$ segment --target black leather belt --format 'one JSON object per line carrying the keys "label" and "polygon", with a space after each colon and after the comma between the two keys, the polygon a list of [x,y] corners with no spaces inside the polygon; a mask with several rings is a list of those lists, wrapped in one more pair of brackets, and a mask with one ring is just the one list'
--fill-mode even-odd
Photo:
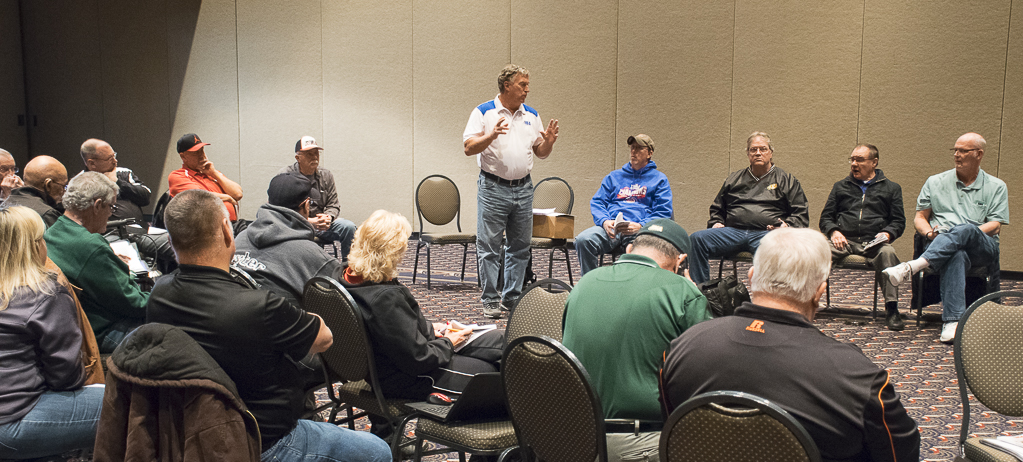
{"label": "black leather belt", "polygon": [[629,421],[605,422],[605,433],[633,433],[658,432],[662,430],[663,424],[662,422],[657,422],[634,420]]}
{"label": "black leather belt", "polygon": [[524,184],[530,180],[530,176],[528,173],[525,177],[515,180],[511,180],[505,179],[494,174],[481,170],[481,174],[485,177],[496,182],[500,184],[511,186],[518,186]]}

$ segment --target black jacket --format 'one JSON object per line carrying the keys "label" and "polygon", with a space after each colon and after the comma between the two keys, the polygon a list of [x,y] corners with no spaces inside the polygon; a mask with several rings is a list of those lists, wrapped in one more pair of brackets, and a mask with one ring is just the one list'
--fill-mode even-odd
{"label": "black jacket", "polygon": [[775,166],[759,180],[754,179],[748,168],[733,172],[725,181],[710,208],[709,228],[718,222],[732,228],[764,230],[769,225],[777,225],[780,219],[793,227],[807,227],[809,223],[807,199],[798,180],[783,170]]}
{"label": "black jacket", "polygon": [[9,205],[21,205],[32,209],[38,213],[42,218],[47,228],[53,225],[63,213],[59,206],[50,196],[35,188],[30,186],[23,186],[12,191],[7,201]]}
{"label": "black jacket", "polygon": [[662,395],[667,408],[673,410],[689,398],[706,392],[728,390],[750,393],[773,402],[789,412],[807,431],[818,447],[824,461],[919,461],[920,435],[916,423],[903,406],[887,371],[874,364],[856,346],[838,341],[824,334],[801,314],[744,303],[732,316],[713,319],[693,326],[671,343],[663,371]]}
{"label": "black jacket", "polygon": [[891,243],[903,234],[906,226],[903,204],[902,191],[900,185],[886,178],[882,170],[877,168],[874,180],[868,184],[865,195],[860,188],[861,182],[849,176],[835,183],[830,193],[820,218],[819,226],[821,231],[828,236],[835,230],[839,230],[847,239],[861,243],[869,242],[881,231],[889,233]]}

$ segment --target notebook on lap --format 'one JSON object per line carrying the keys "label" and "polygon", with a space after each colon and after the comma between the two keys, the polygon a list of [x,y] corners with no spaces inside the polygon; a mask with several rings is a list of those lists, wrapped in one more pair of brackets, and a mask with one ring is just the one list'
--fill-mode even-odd
{"label": "notebook on lap", "polygon": [[508,419],[504,386],[500,373],[496,372],[476,374],[469,382],[458,400],[450,405],[440,405],[423,402],[413,402],[406,405],[436,420],[444,423],[466,421],[481,421],[504,420]]}

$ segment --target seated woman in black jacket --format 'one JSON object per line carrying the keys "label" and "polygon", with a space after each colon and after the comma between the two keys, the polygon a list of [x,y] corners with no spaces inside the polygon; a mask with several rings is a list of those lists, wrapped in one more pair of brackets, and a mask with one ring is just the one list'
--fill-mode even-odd
{"label": "seated woman in black jacket", "polygon": [[495,330],[485,333],[466,345],[470,333],[468,329],[456,332],[445,332],[445,324],[427,321],[409,290],[397,280],[397,269],[407,248],[412,225],[401,214],[378,210],[357,228],[349,257],[349,263],[339,281],[351,294],[361,308],[372,346],[380,384],[385,397],[425,400],[432,391],[457,396],[474,373],[495,371],[501,357],[504,340],[503,331]]}
{"label": "seated woman in black jacket", "polygon": [[47,253],[43,235],[45,226],[40,216],[33,210],[20,206],[8,207],[0,203],[0,362],[3,366],[0,382],[0,459],[28,459],[60,454],[72,450],[93,447],[104,391],[103,386],[82,388],[87,376],[82,361],[82,333],[79,327],[76,305],[68,291],[58,283],[56,275],[44,269]]}

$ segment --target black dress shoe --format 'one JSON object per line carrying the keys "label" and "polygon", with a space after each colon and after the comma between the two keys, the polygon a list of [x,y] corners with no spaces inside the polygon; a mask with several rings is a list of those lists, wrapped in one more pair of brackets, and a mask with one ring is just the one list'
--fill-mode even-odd
{"label": "black dress shoe", "polygon": [[889,330],[894,331],[902,331],[905,327],[902,319],[897,310],[887,311],[886,320],[886,325]]}

